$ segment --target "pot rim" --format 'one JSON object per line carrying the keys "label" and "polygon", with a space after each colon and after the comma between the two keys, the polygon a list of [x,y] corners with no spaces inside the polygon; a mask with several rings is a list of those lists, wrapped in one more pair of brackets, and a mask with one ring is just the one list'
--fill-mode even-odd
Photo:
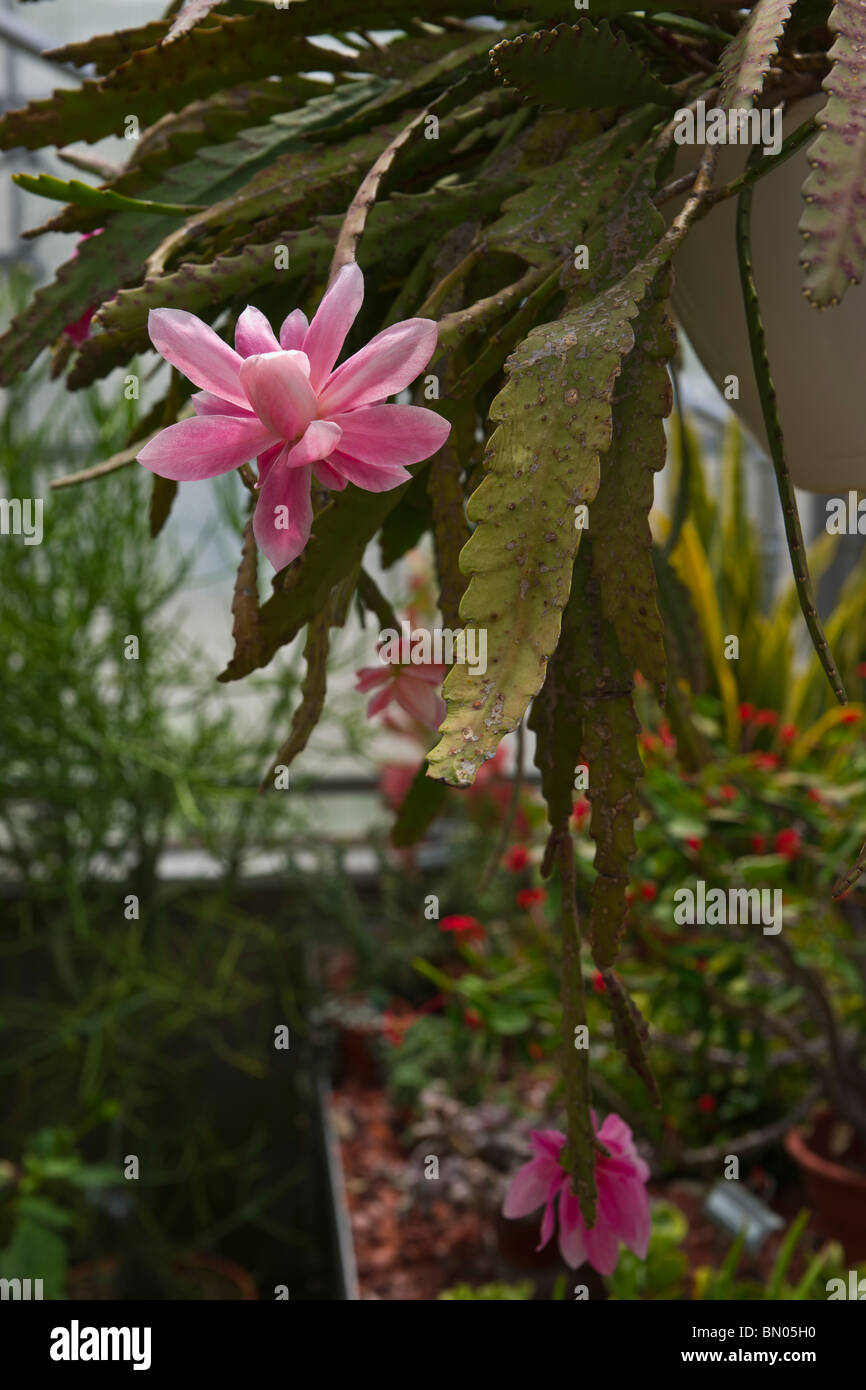
{"label": "pot rim", "polygon": [[784,1139],[784,1146],[790,1157],[802,1167],[818,1174],[824,1178],[860,1191],[866,1195],[866,1176],[829,1159],[825,1158],[810,1147],[802,1131],[802,1125],[789,1128]]}

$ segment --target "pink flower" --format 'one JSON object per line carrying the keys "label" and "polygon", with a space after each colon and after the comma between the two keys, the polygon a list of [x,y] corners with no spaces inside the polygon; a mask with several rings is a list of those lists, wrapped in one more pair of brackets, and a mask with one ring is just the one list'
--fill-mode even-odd
{"label": "pink flower", "polygon": [[384,664],[379,666],[362,668],[356,671],[356,690],[363,693],[381,687],[367,705],[367,717],[372,718],[394,701],[413,718],[433,729],[437,729],[445,717],[446,705],[438,691],[446,672],[446,667],[439,662],[419,665]]}
{"label": "pink flower", "polygon": [[629,1127],[615,1114],[608,1115],[599,1131],[594,1113],[592,1124],[611,1157],[597,1156],[595,1167],[598,1201],[596,1224],[590,1229],[585,1225],[576,1197],[571,1193],[569,1176],[560,1165],[560,1157],[567,1138],[557,1130],[532,1131],[530,1138],[535,1157],[517,1171],[510,1185],[503,1210],[507,1218],[519,1218],[544,1205],[539,1250],[551,1240],[557,1220],[553,1207],[558,1196],[559,1249],[568,1266],[575,1269],[587,1259],[601,1275],[610,1275],[617,1265],[620,1239],[640,1258],[646,1257],[650,1234],[650,1212],[645,1186],[650,1170],[637,1153]]}
{"label": "pink flower", "polygon": [[342,490],[348,481],[369,492],[387,491],[410,479],[406,466],[427,459],[444,444],[451,424],[429,409],[385,403],[388,397],[406,388],[428,363],[436,347],[437,325],[430,319],[411,319],[390,326],[334,371],[335,364],[364,298],[363,274],[355,263],[343,267],[326,293],[311,324],[297,308],[283,322],[278,341],[263,313],[248,306],[237,321],[234,351],[207,325],[187,311],[160,308],[149,313],[149,332],[154,348],[201,389],[192,397],[196,415],[162,431],[138,454],[138,461],[153,472],[173,480],[200,480],[231,471],[257,456],[260,494],[253,521],[255,539],[277,571],[304,551],[312,525],[311,476],[328,489]]}

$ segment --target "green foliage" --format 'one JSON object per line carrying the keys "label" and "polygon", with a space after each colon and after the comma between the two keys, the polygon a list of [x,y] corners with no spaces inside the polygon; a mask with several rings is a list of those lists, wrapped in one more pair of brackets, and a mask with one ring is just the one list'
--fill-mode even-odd
{"label": "green foliage", "polygon": [[763,1282],[739,1273],[743,1252],[745,1231],[733,1241],[727,1256],[719,1270],[703,1265],[690,1275],[686,1256],[681,1248],[688,1230],[687,1222],[680,1209],[670,1203],[658,1202],[652,1206],[652,1233],[645,1263],[623,1248],[615,1272],[606,1278],[609,1298],[619,1301],[650,1300],[681,1300],[689,1297],[701,1301],[797,1301],[826,1299],[826,1281],[843,1273],[844,1265],[843,1251],[837,1244],[827,1242],[808,1262],[800,1280],[791,1283],[787,1278],[791,1264],[806,1229],[809,1213],[804,1211],[792,1222],[780,1247],[768,1278]]}
{"label": "green foliage", "polygon": [[87,1164],[75,1147],[73,1134],[64,1128],[40,1130],[28,1139],[19,1163],[0,1161],[0,1279],[42,1280],[42,1298],[55,1301],[64,1297],[70,1233],[87,1227],[86,1195],[119,1185],[119,1171],[115,1166]]}

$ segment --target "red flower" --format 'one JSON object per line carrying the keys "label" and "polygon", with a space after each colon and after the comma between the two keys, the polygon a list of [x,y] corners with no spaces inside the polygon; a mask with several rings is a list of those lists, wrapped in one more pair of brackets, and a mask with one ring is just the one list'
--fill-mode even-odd
{"label": "red flower", "polygon": [[802,844],[800,835],[796,829],[785,829],[778,832],[774,838],[774,848],[776,852],[792,860],[799,856]]}
{"label": "red flower", "polygon": [[777,754],[765,752],[755,752],[750,755],[750,760],[753,766],[762,770],[772,770],[778,767],[780,763],[780,759]]}
{"label": "red flower", "polygon": [[520,890],[516,896],[516,904],[520,909],[528,908],[534,904],[542,902],[546,899],[547,895],[546,889],[539,887],[535,888],[529,888]]}
{"label": "red flower", "polygon": [[698,1098],[697,1105],[700,1112],[706,1114],[711,1114],[717,1109],[717,1103],[716,1098],[709,1094],[703,1094]]}
{"label": "red flower", "polygon": [[403,1043],[405,1034],[415,1021],[415,1015],[411,1013],[399,1015],[391,1010],[386,1010],[382,1016],[383,1035],[392,1046],[399,1047]]}
{"label": "red flower", "polygon": [[640,734],[639,742],[645,751],[650,752],[655,751],[659,746],[659,741],[657,737],[651,733],[645,732]]}
{"label": "red flower", "polygon": [[696,836],[690,836],[685,838],[685,843],[687,847],[696,853],[700,851],[703,843],[702,839]]}
{"label": "red flower", "polygon": [[516,844],[509,849],[504,858],[504,864],[511,872],[518,873],[525,869],[530,861],[530,856],[526,847],[520,844]]}
{"label": "red flower", "polygon": [[822,804],[823,798],[820,792],[814,788],[809,788],[807,792],[808,798],[815,803]]}
{"label": "red flower", "polygon": [[719,793],[722,798],[727,801],[733,801],[738,796],[738,789],[730,784],[722,784],[719,789]]}
{"label": "red flower", "polygon": [[778,721],[778,716],[775,711],[768,709],[762,709],[755,712],[753,718],[755,725],[761,727],[773,727]]}
{"label": "red flower", "polygon": [[542,1045],[536,1041],[531,1041],[527,1047],[528,1054],[533,1060],[538,1061],[542,1060],[545,1054]]}
{"label": "red flower", "polygon": [[758,854],[764,853],[766,849],[766,837],[761,834],[755,834],[750,839],[750,845],[753,853]]}
{"label": "red flower", "polygon": [[593,976],[592,983],[593,988],[596,993],[601,994],[606,993],[606,985],[603,977],[600,971],[596,971]]}
{"label": "red flower", "polygon": [[676,747],[676,740],[671,732],[669,722],[665,720],[660,724],[659,731],[659,736],[662,742],[665,747],[671,749]]}
{"label": "red flower", "polygon": [[440,923],[440,931],[479,936],[484,936],[484,927],[475,917],[468,915],[452,915],[443,919]]}
{"label": "red flower", "polygon": [[468,1008],[464,1011],[463,1018],[468,1027],[475,1030],[479,1029],[482,1025],[483,1021],[478,1011],[472,1008]]}
{"label": "red flower", "polygon": [[787,744],[791,743],[798,736],[798,730],[797,726],[791,723],[787,723],[782,725],[779,731],[780,737],[783,742]]}
{"label": "red flower", "polygon": [[842,714],[840,722],[848,725],[857,723],[861,720],[862,716],[861,712],[856,710],[848,710]]}
{"label": "red flower", "polygon": [[755,707],[749,703],[741,703],[739,707],[739,716],[742,722],[747,722],[753,718],[756,712]]}
{"label": "red flower", "polygon": [[642,898],[646,901],[651,902],[655,900],[658,892],[656,884],[649,881],[644,881],[640,886],[640,891]]}
{"label": "red flower", "polygon": [[581,829],[584,820],[589,813],[591,808],[590,803],[585,797],[574,803],[573,810],[573,820],[578,830]]}

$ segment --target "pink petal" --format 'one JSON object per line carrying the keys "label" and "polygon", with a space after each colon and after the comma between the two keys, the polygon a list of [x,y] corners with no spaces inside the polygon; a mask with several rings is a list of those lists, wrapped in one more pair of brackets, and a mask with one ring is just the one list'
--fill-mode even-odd
{"label": "pink petal", "polygon": [[566,1137],[563,1132],[555,1130],[531,1131],[530,1138],[531,1149],[536,1156],[544,1155],[551,1159],[558,1167],[560,1154],[566,1142]]}
{"label": "pink petal", "polygon": [[430,662],[422,665],[413,666],[412,672],[415,679],[427,682],[433,685],[441,686],[449,668],[443,663]]}
{"label": "pink petal", "polygon": [[565,1185],[562,1189],[559,1200],[559,1232],[558,1245],[564,1262],[574,1269],[578,1268],[587,1258],[584,1236],[584,1226],[577,1199]]}
{"label": "pink petal", "polygon": [[239,371],[242,360],[208,325],[187,311],[164,308],[150,311],[148,322],[149,335],[154,348],[198,387],[222,397],[245,409],[249,404],[239,381]]}
{"label": "pink petal", "polygon": [[547,1201],[551,1192],[551,1176],[547,1167],[538,1159],[532,1159],[517,1170],[510,1183],[503,1207],[503,1213],[506,1218],[519,1218],[530,1214]]}
{"label": "pink petal", "polygon": [[387,404],[366,406],[351,412],[329,413],[328,418],[340,426],[343,432],[342,450],[362,462],[388,466],[404,466],[425,460],[445,444],[451,429],[451,423],[431,410],[408,405]]}
{"label": "pink petal", "polygon": [[259,309],[248,305],[238,319],[235,331],[235,349],[244,358],[254,355],[280,350],[280,345],[266,316]]}
{"label": "pink petal", "polygon": [[595,1226],[584,1231],[583,1239],[588,1259],[595,1269],[602,1275],[611,1275],[616,1267],[619,1255],[619,1241],[616,1234],[601,1217],[600,1212]]}
{"label": "pink petal", "polygon": [[344,490],[347,485],[347,479],[339,474],[326,461],[320,460],[313,464],[313,472],[320,484],[331,490],[340,491]]}
{"label": "pink petal", "polygon": [[343,453],[339,450],[335,450],[328,460],[330,465],[350,482],[365,490],[372,492],[382,492],[390,490],[409,480],[412,476],[403,468],[376,467],[376,465],[364,463]]}
{"label": "pink petal", "polygon": [[311,469],[307,467],[290,468],[286,466],[287,446],[271,469],[261,489],[253,520],[253,528],[256,541],[276,571],[281,570],[303,551],[309,538],[312,524]]}
{"label": "pink petal", "polygon": [[243,361],[240,370],[240,382],[259,419],[267,425],[273,435],[291,441],[299,439],[317,414],[317,403],[308,378],[309,370],[307,360],[303,353],[294,350],[251,356]]}
{"label": "pink petal", "polygon": [[328,458],[340,441],[341,433],[340,427],[328,421],[314,420],[309,426],[301,439],[287,454],[286,463],[288,467],[305,466]]}
{"label": "pink petal", "polygon": [[331,373],[350,329],[362,305],[364,296],[364,278],[358,264],[352,263],[342,268],[322,299],[304,340],[303,348],[311,362],[311,385],[318,391]]}
{"label": "pink petal", "polygon": [[639,1181],[628,1182],[617,1179],[609,1179],[598,1173],[599,1211],[605,1222],[640,1258],[644,1258],[650,1237],[651,1222],[648,1197],[645,1189]]}
{"label": "pink petal", "polygon": [[386,708],[392,701],[394,694],[393,682],[389,682],[381,691],[370,700],[367,707],[367,717],[371,718]]}
{"label": "pink petal", "polygon": [[268,449],[258,456],[257,460],[258,470],[258,480],[257,485],[260,489],[263,485],[268,472],[285,447],[281,440],[280,442]]}
{"label": "pink petal", "polygon": [[295,309],[285,319],[280,330],[279,340],[281,348],[285,350],[301,350],[309,325],[306,315],[299,309]]}
{"label": "pink petal", "polygon": [[397,702],[411,717],[420,721],[432,729],[437,729],[444,719],[447,712],[445,701],[433,687],[402,672],[395,682],[395,691]]}
{"label": "pink petal", "polygon": [[202,416],[211,415],[227,415],[245,418],[254,418],[253,413],[248,406],[243,408],[209,392],[201,391],[193,394],[191,399],[196,415]]}
{"label": "pink petal", "polygon": [[236,468],[259,454],[273,442],[273,435],[255,417],[205,416],[189,418],[165,429],[146,445],[138,456],[138,461],[151,471],[163,477],[181,481],[198,480],[216,476]]}
{"label": "pink petal", "polygon": [[390,667],[384,666],[382,667],[371,667],[361,668],[356,671],[356,681],[355,690],[361,693],[365,693],[391,680],[392,674]]}
{"label": "pink petal", "polygon": [[427,319],[410,319],[387,328],[338,368],[321,391],[321,413],[330,417],[334,412],[352,410],[375,401],[380,401],[402,390],[414,380],[431,358],[436,346],[438,329],[435,322]]}

